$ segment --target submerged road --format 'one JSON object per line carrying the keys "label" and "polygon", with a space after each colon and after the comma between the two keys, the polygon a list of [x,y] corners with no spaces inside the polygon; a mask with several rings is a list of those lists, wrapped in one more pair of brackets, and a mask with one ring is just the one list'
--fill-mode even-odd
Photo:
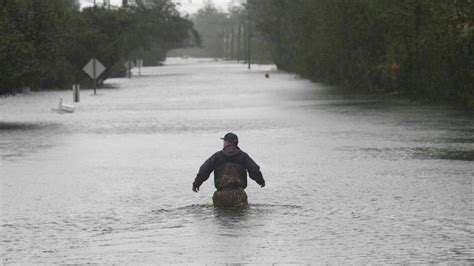
{"label": "submerged road", "polygon": [[[473,183],[474,163],[474,120],[472,114],[441,106],[419,106],[395,101],[336,93],[334,89],[277,71],[272,65],[254,66],[249,72],[243,64],[193,59],[168,59],[165,66],[144,68],[141,77],[108,80],[108,89],[100,89],[95,97],[90,90],[83,90],[74,114],[61,114],[50,112],[62,96],[70,104],[73,92],[55,91],[33,93],[0,99],[0,255],[3,263],[255,263],[401,263],[474,262]],[[251,207],[240,211],[215,209],[210,205],[214,190],[212,178],[203,184],[198,194],[191,192],[191,184],[201,163],[222,146],[220,138],[229,131],[238,133],[240,146],[258,162],[268,185],[263,189],[251,181],[247,190]]]}

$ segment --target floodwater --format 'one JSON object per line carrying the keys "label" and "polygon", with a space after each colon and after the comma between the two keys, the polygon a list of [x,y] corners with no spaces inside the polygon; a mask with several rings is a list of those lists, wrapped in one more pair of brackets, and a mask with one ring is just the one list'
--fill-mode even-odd
{"label": "floodwater", "polygon": [[[74,114],[58,114],[50,111],[62,97],[71,104],[72,92],[56,91],[33,93],[0,99],[0,253],[3,263],[323,263],[401,263],[474,262],[474,191],[473,187],[474,159],[474,121],[472,113],[441,106],[424,106],[386,99],[342,94],[328,87],[277,71],[270,65],[254,65],[251,72],[242,64],[191,59],[169,59],[163,67],[143,68],[141,77],[108,80],[108,87],[93,95],[91,90],[83,90]],[[239,134],[241,148],[259,163],[267,183],[265,189],[250,181],[247,190],[250,206],[241,210],[216,209],[211,206],[214,189],[211,177],[197,194],[191,191],[191,184],[201,163],[222,146],[220,138],[229,131]]]}

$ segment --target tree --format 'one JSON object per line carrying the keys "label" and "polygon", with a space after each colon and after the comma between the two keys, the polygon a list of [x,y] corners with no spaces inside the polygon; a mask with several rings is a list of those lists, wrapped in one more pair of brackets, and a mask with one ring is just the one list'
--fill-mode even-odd
{"label": "tree", "polygon": [[51,0],[45,1],[24,0],[20,1],[0,1],[0,66],[0,94],[17,93],[23,86],[37,89],[69,87],[69,83],[87,80],[87,76],[83,73],[82,68],[92,57],[98,58],[108,68],[101,78],[105,79],[112,75],[116,75],[115,70],[123,69],[123,61],[138,55],[136,51],[143,51],[139,56],[149,53],[147,57],[162,60],[168,49],[192,45],[200,40],[190,21],[181,17],[169,0],[137,0],[135,5],[115,10],[110,10],[103,7],[87,8],[80,12],[77,0]]}
{"label": "tree", "polygon": [[6,1],[1,8],[0,30],[1,34],[0,49],[0,63],[3,67],[0,76],[1,81],[0,86],[1,93],[14,93],[24,86],[35,88],[52,85],[66,78],[67,74],[63,68],[66,63],[64,59],[64,42],[62,42],[63,30],[61,26],[67,23],[67,15],[76,8],[74,1],[63,1],[59,0],[41,1],[27,0],[23,1]]}
{"label": "tree", "polygon": [[278,67],[284,70],[301,74],[314,80],[335,84],[354,90],[392,92],[399,92],[411,97],[433,100],[447,99],[457,101],[474,102],[473,63],[473,49],[474,17],[471,0],[438,1],[434,0],[402,0],[398,1],[384,0],[377,1],[365,0],[248,0],[249,13],[259,29],[271,44],[273,57]]}

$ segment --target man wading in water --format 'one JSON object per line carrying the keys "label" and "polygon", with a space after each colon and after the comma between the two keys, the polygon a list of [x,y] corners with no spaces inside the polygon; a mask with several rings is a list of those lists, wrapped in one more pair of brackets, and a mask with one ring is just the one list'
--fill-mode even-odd
{"label": "man wading in water", "polygon": [[247,196],[244,190],[247,186],[247,170],[249,174],[249,177],[262,187],[265,187],[265,181],[258,165],[251,159],[249,155],[238,148],[238,136],[232,133],[228,133],[222,138],[224,142],[224,146],[222,150],[217,152],[204,162],[200,168],[193,184],[192,190],[197,193],[202,183],[208,179],[212,171],[214,171],[214,184],[217,190],[213,196],[213,202],[215,207],[243,207],[248,205]]}

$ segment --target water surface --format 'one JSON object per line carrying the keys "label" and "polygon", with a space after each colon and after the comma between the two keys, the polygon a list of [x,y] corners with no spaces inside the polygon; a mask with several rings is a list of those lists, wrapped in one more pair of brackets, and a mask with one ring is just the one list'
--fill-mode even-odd
{"label": "water surface", "polygon": [[[74,114],[58,114],[51,112],[61,97],[71,103],[72,92],[41,92],[0,99],[0,253],[3,263],[225,263],[299,263],[318,262],[341,263],[389,263],[474,262],[473,226],[474,121],[472,113],[441,106],[420,106],[398,101],[342,94],[321,84],[314,83],[277,71],[272,65],[254,66],[249,72],[243,64],[192,59],[169,59],[163,67],[143,68],[141,77],[109,80],[108,89],[101,89],[96,97],[91,90],[83,90]],[[250,154],[260,165],[268,185],[263,189],[251,181],[247,190],[251,207],[241,210],[225,210],[212,208],[213,181],[208,180],[197,194],[191,192],[191,184],[201,163],[222,146],[220,137],[231,130],[239,135],[241,148]]]}

